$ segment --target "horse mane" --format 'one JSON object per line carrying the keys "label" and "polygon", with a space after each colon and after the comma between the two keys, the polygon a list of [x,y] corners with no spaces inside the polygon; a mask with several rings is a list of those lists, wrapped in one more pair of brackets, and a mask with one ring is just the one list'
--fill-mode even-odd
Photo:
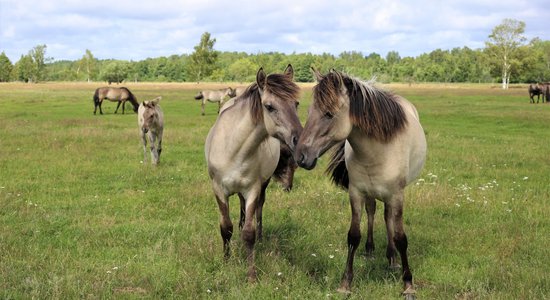
{"label": "horse mane", "polygon": [[347,169],[345,162],[344,151],[345,145],[345,141],[340,142],[340,143],[333,147],[333,150],[331,154],[331,159],[329,163],[325,172],[331,176],[332,182],[336,185],[341,187],[347,190],[349,186],[349,177]]}
{"label": "horse mane", "polygon": [[398,132],[405,127],[407,121],[404,110],[398,102],[396,95],[392,93],[373,86],[371,82],[364,82],[336,71],[332,71],[321,79],[319,83],[314,87],[313,92],[315,103],[321,111],[328,113],[335,113],[338,109],[338,98],[344,86],[347,90],[347,94],[350,102],[350,117],[352,124],[358,127],[368,136],[383,142],[388,142]]}
{"label": "horse mane", "polygon": [[120,87],[120,89],[125,90],[129,95],[129,100],[132,104],[134,106],[134,110],[137,111],[137,109],[139,106],[139,104],[136,97],[135,96],[128,88],[124,87]]}
{"label": "horse mane", "polygon": [[[293,101],[297,99],[301,89],[293,82],[291,78],[283,74],[269,74],[266,79],[266,83],[263,89],[263,93],[267,92],[274,95],[283,101]],[[253,123],[256,124],[263,121],[263,111],[261,101],[261,92],[257,83],[252,83],[238,99],[238,100],[247,99],[248,102]]]}

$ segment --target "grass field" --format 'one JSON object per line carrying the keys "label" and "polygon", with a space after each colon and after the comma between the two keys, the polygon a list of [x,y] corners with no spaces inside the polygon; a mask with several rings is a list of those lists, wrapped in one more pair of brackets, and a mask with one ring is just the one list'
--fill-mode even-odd
{"label": "grass field", "polygon": [[[343,299],[336,292],[346,257],[346,241],[350,212],[347,194],[333,186],[323,172],[328,159],[324,157],[314,171],[297,170],[293,192],[285,194],[277,184],[269,186],[264,213],[264,240],[257,244],[256,261],[260,281],[253,285],[246,283],[246,263],[239,233],[234,234],[232,258],[224,262],[218,224],[218,210],[211,190],[203,154],[204,140],[216,117],[216,106],[208,103],[205,116],[200,116],[200,105],[192,96],[206,85],[188,84],[127,84],[141,102],[161,95],[166,124],[161,163],[158,167],[140,163],[143,158],[135,114],[113,114],[116,104],[109,101],[103,104],[104,115],[93,115],[92,93],[100,84],[69,83],[11,84],[0,84],[0,299],[131,299],[135,298],[228,299]],[[419,299],[550,299],[550,276],[548,272],[550,247],[550,104],[529,104],[526,85],[505,91],[486,85],[434,85],[391,85],[387,87],[410,99],[418,108],[428,141],[428,158],[421,178],[406,189],[404,219],[409,241],[409,258]],[[378,205],[375,229],[376,259],[366,259],[362,245],[356,264],[351,299],[399,299],[403,287],[399,274],[388,270],[385,255],[386,240],[382,205]],[[304,123],[311,98],[310,85],[304,85],[299,117]],[[238,214],[238,199],[232,198],[231,213],[236,224]],[[228,84],[212,84],[208,87],[224,87]]]}

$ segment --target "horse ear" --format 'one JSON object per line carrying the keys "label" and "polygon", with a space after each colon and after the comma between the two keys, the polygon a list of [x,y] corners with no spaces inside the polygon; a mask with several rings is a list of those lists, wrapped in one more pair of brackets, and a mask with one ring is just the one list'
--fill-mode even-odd
{"label": "horse ear", "polygon": [[320,82],[321,81],[323,77],[319,71],[317,70],[312,66],[311,65],[311,70],[313,74],[316,81],[316,82]]}
{"label": "horse ear", "polygon": [[147,107],[149,105],[149,101],[144,101],[142,102],[143,106]]}
{"label": "horse ear", "polygon": [[157,105],[160,101],[162,98],[161,96],[158,97],[150,101],[152,104]]}
{"label": "horse ear", "polygon": [[292,80],[293,78],[294,72],[293,68],[291,64],[288,64],[288,65],[285,70],[284,73],[284,75],[288,77]]}
{"label": "horse ear", "polygon": [[266,83],[267,76],[266,75],[263,69],[263,67],[262,67],[257,71],[256,81],[260,89],[263,89]]}

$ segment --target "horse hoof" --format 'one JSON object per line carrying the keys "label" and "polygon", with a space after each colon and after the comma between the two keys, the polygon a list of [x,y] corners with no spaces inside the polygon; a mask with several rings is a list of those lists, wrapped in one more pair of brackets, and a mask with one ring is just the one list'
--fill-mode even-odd
{"label": "horse hoof", "polygon": [[412,286],[410,287],[408,287],[402,294],[405,300],[415,300],[416,298],[416,292]]}
{"label": "horse hoof", "polygon": [[350,289],[345,287],[339,287],[337,290],[338,293],[345,295],[350,295],[352,293]]}
{"label": "horse hoof", "polygon": [[343,294],[348,295],[352,293],[351,291],[349,282],[343,280],[341,283],[340,287],[337,290],[337,292]]}

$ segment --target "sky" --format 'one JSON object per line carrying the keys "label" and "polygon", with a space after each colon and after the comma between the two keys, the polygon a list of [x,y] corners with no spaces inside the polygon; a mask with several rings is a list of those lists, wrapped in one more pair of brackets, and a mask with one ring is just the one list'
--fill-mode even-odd
{"label": "sky", "polygon": [[46,45],[46,56],[57,60],[76,60],[81,58],[88,48],[97,59],[118,59],[135,61],[163,56],[191,54],[205,31],[216,39],[214,50],[254,54],[267,52],[329,54],[338,55],[345,51],[357,51],[367,55],[374,52],[384,56],[390,51],[397,51],[401,57],[410,56],[414,57],[437,49],[448,50],[456,47],[483,48],[493,28],[507,18],[526,22],[525,36],[529,40],[536,37],[550,41],[550,7],[547,0],[412,0],[354,0],[225,0],[118,0],[114,1],[98,0],[0,0],[0,52],[5,52],[13,64],[37,45]]}

